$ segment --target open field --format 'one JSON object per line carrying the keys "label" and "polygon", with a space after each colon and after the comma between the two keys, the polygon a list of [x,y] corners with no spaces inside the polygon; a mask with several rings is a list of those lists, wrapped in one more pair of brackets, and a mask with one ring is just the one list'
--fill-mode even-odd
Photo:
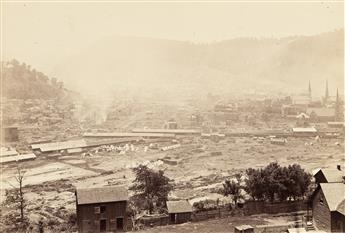
{"label": "open field", "polygon": [[[149,150],[145,153],[143,145],[135,146],[139,149],[121,155],[116,152],[101,152],[93,156],[84,158],[80,155],[73,155],[57,157],[42,156],[34,161],[23,162],[21,166],[27,169],[26,178],[24,182],[27,187],[39,185],[45,182],[52,182],[62,180],[68,181],[73,187],[94,187],[112,184],[120,184],[129,186],[134,177],[130,169],[140,164],[146,164],[151,168],[164,170],[167,176],[174,180],[175,188],[171,196],[198,200],[207,198],[212,199],[223,198],[214,192],[221,186],[223,181],[238,172],[243,172],[250,167],[262,167],[273,161],[277,161],[283,165],[298,163],[308,171],[324,166],[331,167],[344,163],[344,143],[335,139],[330,139],[317,143],[312,139],[295,138],[289,139],[285,146],[273,145],[268,140],[258,141],[251,138],[229,138],[218,143],[198,138],[194,138],[177,149],[169,151]],[[3,189],[11,188],[10,184],[14,185],[15,165],[4,165],[1,183]],[[71,195],[64,196],[56,195],[55,200],[61,199],[61,206],[74,209],[74,204],[66,207],[65,202],[73,202],[75,197]],[[26,193],[34,204],[37,196],[30,193]],[[53,195],[52,193],[41,192],[38,197]],[[46,198],[46,205],[51,207],[50,198]],[[340,142],[340,145],[335,145],[335,142]],[[58,181],[55,188],[59,188]],[[313,141],[313,145],[308,144]]]}

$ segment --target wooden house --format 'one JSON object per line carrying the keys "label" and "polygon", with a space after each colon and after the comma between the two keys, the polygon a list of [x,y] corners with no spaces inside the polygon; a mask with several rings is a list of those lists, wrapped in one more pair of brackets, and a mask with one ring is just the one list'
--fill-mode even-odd
{"label": "wooden house", "polygon": [[127,191],[124,187],[118,186],[112,187],[92,188],[76,189],[76,205],[77,215],[78,233],[92,233],[125,231],[127,222],[126,212],[128,196]]}
{"label": "wooden house", "polygon": [[187,222],[191,220],[192,208],[191,204],[186,200],[182,200],[178,201],[167,201],[167,206],[169,217],[169,223],[172,224],[177,224]]}
{"label": "wooden house", "polygon": [[312,195],[311,200],[313,219],[312,223],[316,230],[321,230],[327,232],[345,232],[345,183],[321,183],[320,184]]}

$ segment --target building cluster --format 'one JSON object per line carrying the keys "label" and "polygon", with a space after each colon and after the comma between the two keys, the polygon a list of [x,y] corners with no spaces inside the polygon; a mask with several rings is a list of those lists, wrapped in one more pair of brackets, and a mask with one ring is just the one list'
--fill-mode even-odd
{"label": "building cluster", "polygon": [[[84,188],[76,189],[75,196],[76,194],[76,211],[77,215],[78,233],[112,232],[125,231],[133,226],[131,224],[128,220],[129,216],[127,209],[129,197],[128,196],[128,192],[126,188],[122,186],[107,186],[109,187],[97,188]],[[191,220],[192,210],[191,204],[186,200],[181,200],[177,201],[167,201],[166,205],[169,219],[169,224],[185,223]]]}
{"label": "building cluster", "polygon": [[345,232],[345,172],[342,170],[340,164],[334,169],[320,169],[314,173],[314,176],[317,187],[312,195],[310,199],[310,203],[312,211],[312,221],[307,223],[307,229],[313,229],[320,230],[326,232]]}
{"label": "building cluster", "polygon": [[329,94],[328,86],[328,82],[326,82],[326,88],[324,97],[320,100],[313,100],[312,95],[312,91],[310,81],[309,83],[308,94],[306,95],[297,96],[292,99],[292,103],[288,104],[282,106],[281,111],[283,117],[290,118],[296,118],[298,126],[308,125],[309,123],[332,122],[344,122],[344,103],[339,94],[338,89],[334,100]]}
{"label": "building cluster", "polygon": [[[76,189],[77,222],[79,232],[83,233],[100,232],[112,232],[125,231],[132,228],[132,224],[127,211],[129,196],[126,188],[122,186],[109,186],[101,188],[84,188]],[[314,172],[314,178],[316,187],[308,202],[308,207],[312,210],[307,217],[303,224],[303,228],[297,228],[289,229],[288,232],[313,232],[317,233],[336,232],[345,232],[345,173],[339,164],[336,169],[319,169]],[[194,210],[188,200],[172,200],[166,202],[167,212],[168,224],[179,224],[191,221]],[[255,227],[248,225],[242,225],[234,227],[234,231],[240,233],[244,232],[255,233]]]}

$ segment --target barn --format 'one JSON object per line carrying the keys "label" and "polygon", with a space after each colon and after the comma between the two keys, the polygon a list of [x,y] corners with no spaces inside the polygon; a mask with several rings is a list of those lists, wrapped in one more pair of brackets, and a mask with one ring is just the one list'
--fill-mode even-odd
{"label": "barn", "polygon": [[167,201],[167,206],[169,217],[169,223],[172,224],[177,224],[187,222],[191,220],[192,208],[191,204],[186,200],[182,200],[178,201]]}
{"label": "barn", "polygon": [[90,233],[111,232],[126,231],[127,217],[126,212],[128,197],[127,189],[121,186],[112,186],[114,187],[91,188],[76,189],[76,205],[77,215],[78,233]]}
{"label": "barn", "polygon": [[313,218],[313,224],[316,229],[328,232],[345,232],[345,183],[321,183],[318,187],[313,194],[311,199]]}

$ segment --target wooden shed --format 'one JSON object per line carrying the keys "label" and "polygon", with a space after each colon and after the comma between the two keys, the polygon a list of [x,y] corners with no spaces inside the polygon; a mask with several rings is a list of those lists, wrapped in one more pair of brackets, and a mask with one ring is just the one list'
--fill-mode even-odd
{"label": "wooden shed", "polygon": [[128,196],[127,191],[123,186],[116,186],[112,187],[90,188],[76,189],[76,205],[77,215],[78,233],[89,233],[112,232],[126,231],[127,217],[126,212]]}
{"label": "wooden shed", "polygon": [[167,201],[167,206],[169,217],[169,223],[172,224],[177,224],[187,222],[191,220],[192,208],[191,204],[186,200],[182,200],[178,201]]}

